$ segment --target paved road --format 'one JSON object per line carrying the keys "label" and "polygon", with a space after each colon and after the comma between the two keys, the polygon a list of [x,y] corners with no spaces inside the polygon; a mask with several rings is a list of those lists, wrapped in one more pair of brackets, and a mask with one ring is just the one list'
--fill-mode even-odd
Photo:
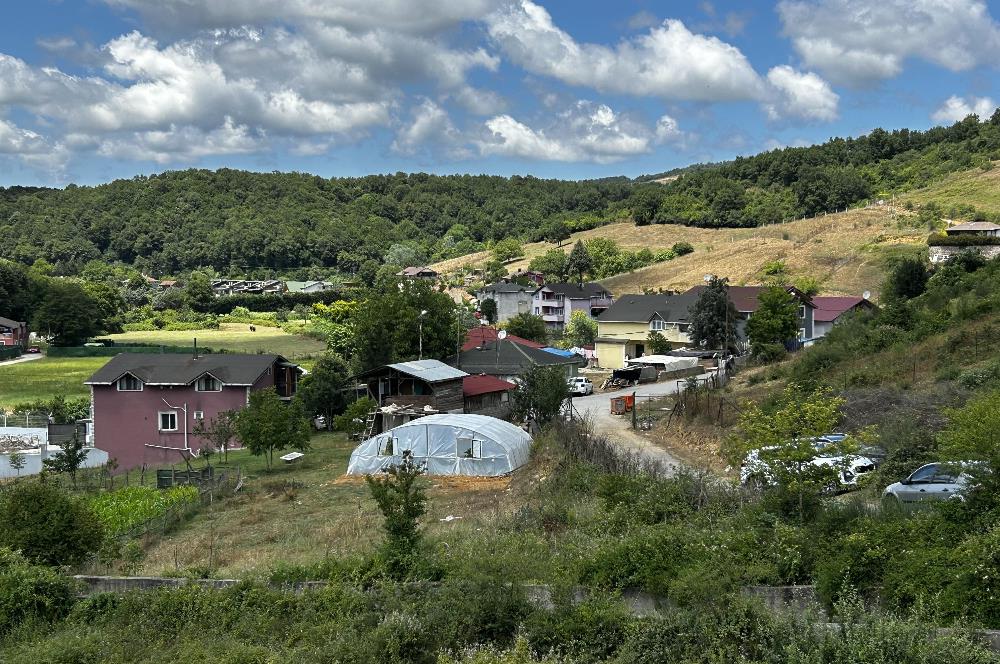
{"label": "paved road", "polygon": [[[592,420],[596,429],[605,434],[624,449],[635,451],[648,458],[664,465],[667,475],[681,466],[681,462],[667,451],[654,445],[645,437],[631,429],[631,415],[617,416],[610,414],[610,398],[629,395],[635,392],[638,398],[649,396],[660,397],[676,393],[679,384],[682,381],[670,380],[656,383],[642,384],[622,390],[602,392],[598,390],[595,394],[584,397],[573,397],[573,406],[579,414]],[[702,374],[698,378],[704,378],[709,374]]]}
{"label": "paved road", "polygon": [[39,353],[35,354],[25,354],[18,358],[10,360],[0,361],[0,367],[18,363],[36,360],[44,357],[42,354]]}

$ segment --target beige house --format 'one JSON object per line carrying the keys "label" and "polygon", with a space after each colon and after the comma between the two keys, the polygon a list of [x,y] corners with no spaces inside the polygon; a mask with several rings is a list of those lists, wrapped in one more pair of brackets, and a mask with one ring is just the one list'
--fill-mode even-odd
{"label": "beige house", "polygon": [[598,334],[595,345],[598,365],[602,368],[609,369],[623,368],[627,360],[648,355],[648,335],[652,332],[659,332],[669,341],[679,344],[689,344],[688,329],[688,311],[697,300],[697,295],[655,294],[651,295],[627,294],[618,298],[613,305],[597,318]]}

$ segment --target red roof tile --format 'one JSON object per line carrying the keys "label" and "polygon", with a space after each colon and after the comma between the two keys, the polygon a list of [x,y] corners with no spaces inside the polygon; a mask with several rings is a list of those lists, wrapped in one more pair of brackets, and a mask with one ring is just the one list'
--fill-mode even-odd
{"label": "red roof tile", "polygon": [[507,381],[486,375],[472,375],[463,378],[463,393],[465,397],[469,397],[489,393],[507,391],[515,389],[516,385]]}

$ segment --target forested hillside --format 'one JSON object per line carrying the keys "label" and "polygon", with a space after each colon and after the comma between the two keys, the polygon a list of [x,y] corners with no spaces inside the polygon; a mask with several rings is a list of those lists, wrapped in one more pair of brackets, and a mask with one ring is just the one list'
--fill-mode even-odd
{"label": "forested hillside", "polygon": [[659,182],[621,178],[576,182],[521,177],[408,175],[404,174],[328,179],[301,173],[254,173],[232,170],[188,170],[118,181],[94,187],[67,186],[64,190],[23,187],[0,188],[0,257],[30,264],[41,258],[55,265],[56,274],[77,274],[89,260],[125,262],[157,276],[179,274],[202,266],[232,275],[255,274],[307,278],[334,274],[373,274],[381,264],[402,265],[438,261],[482,250],[508,236],[528,242],[631,217],[636,224],[670,223],[704,227],[753,227],[844,208],[869,198],[926,185],[955,171],[975,167],[986,169],[1000,156],[1000,111],[982,123],[974,115],[950,127],[919,131],[877,129],[862,138],[836,138],[817,146],[776,150],[724,163],[676,170]]}

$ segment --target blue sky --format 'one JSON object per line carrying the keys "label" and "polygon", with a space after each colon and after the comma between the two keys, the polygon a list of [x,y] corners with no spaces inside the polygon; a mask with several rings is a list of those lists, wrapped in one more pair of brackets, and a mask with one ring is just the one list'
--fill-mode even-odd
{"label": "blue sky", "polygon": [[90,183],[186,167],[303,171],[329,176],[405,171],[522,174],[573,179],[658,172],[696,162],[721,160],[786,145],[811,144],[835,136],[862,134],[877,126],[921,128],[954,122],[968,113],[992,114],[999,98],[1000,6],[973,0],[783,0],[779,2],[701,2],[506,0],[228,0],[38,0],[7,7],[0,29],[0,185]]}

